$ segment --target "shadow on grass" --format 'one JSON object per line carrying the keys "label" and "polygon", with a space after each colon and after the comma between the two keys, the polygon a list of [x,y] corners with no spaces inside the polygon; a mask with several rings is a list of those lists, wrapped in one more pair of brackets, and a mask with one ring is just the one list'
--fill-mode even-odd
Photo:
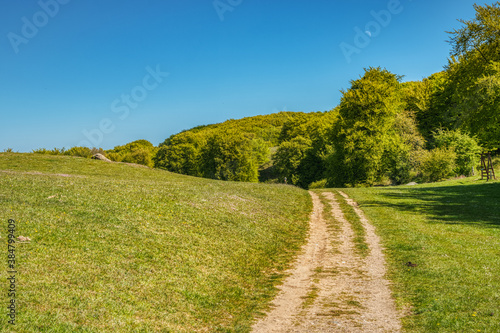
{"label": "shadow on grass", "polygon": [[448,186],[400,188],[389,188],[378,190],[377,195],[386,199],[384,200],[366,201],[361,204],[368,206],[383,206],[393,208],[402,211],[406,211],[413,212],[427,216],[430,222],[452,224],[475,224],[479,226],[494,227],[500,227],[500,182],[491,183],[469,184]]}

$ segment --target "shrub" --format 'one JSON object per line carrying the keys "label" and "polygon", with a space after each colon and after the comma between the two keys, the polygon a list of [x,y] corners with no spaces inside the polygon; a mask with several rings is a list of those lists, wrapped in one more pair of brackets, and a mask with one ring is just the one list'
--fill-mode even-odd
{"label": "shrub", "polygon": [[133,163],[144,165],[149,167],[153,167],[153,162],[152,160],[150,151],[149,151],[145,149],[138,149],[133,152],[126,155],[122,160],[122,162]]}
{"label": "shrub", "polygon": [[327,180],[328,179],[323,179],[313,182],[309,185],[309,189],[319,189],[326,188]]}
{"label": "shrub", "polygon": [[109,152],[105,155],[112,161],[117,162],[121,162],[123,160],[124,156],[118,153],[113,152]]}
{"label": "shrub", "polygon": [[92,152],[90,148],[86,147],[72,147],[72,148],[64,152],[64,155],[75,156],[87,158],[89,158],[92,156]]}
{"label": "shrub", "polygon": [[55,148],[52,150],[48,150],[44,148],[38,148],[40,149],[32,150],[32,152],[37,154],[52,155],[60,155],[64,154],[65,150],[65,148],[60,148],[62,149],[56,148]]}
{"label": "shrub", "polygon": [[456,164],[455,163],[456,158],[456,154],[453,149],[447,148],[436,148],[431,151],[422,152],[422,161],[421,166],[422,180],[426,182],[429,181],[433,182],[443,180],[451,177],[455,175]]}
{"label": "shrub", "polygon": [[455,163],[455,174],[469,176],[473,173],[473,168],[479,163],[479,155],[481,151],[481,147],[477,143],[476,139],[458,130],[453,131],[439,130],[434,133],[435,146],[439,148],[453,149],[456,154]]}
{"label": "shrub", "polygon": [[94,147],[90,149],[91,155],[92,156],[98,153],[103,155],[106,156],[107,156],[107,155],[106,151],[101,148],[96,148]]}
{"label": "shrub", "polygon": [[137,140],[122,146],[117,146],[113,149],[101,153],[106,156],[111,160],[117,162],[135,163],[138,164],[145,165],[149,167],[153,167],[153,160],[158,150],[153,144],[146,140]]}

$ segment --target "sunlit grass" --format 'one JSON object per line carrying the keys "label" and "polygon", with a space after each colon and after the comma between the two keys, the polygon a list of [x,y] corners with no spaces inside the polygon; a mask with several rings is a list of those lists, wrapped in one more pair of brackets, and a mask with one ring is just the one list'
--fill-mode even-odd
{"label": "sunlit grass", "polygon": [[[276,293],[275,286],[291,258],[304,242],[311,203],[307,192],[291,186],[222,182],[178,175],[163,171],[71,157],[24,154],[0,154],[0,218],[6,222],[0,238],[6,240],[8,218],[17,220],[17,234],[32,238],[30,243],[17,244],[18,294],[17,332],[203,332],[207,331],[244,332],[249,330],[252,319]],[[0,331],[12,330],[5,316],[1,316]],[[6,282],[6,269],[1,269],[0,279]],[[2,292],[2,303],[7,304],[7,294]]]}
{"label": "sunlit grass", "polygon": [[356,188],[343,190],[357,202],[375,226],[385,246],[389,268],[389,278],[394,282],[393,289],[398,305],[404,312],[403,324],[406,332],[500,332],[500,324],[500,252],[500,182],[478,181],[478,177],[424,185],[381,188]]}
{"label": "sunlit grass", "polygon": [[359,217],[352,206],[348,204],[346,200],[337,190],[331,193],[333,193],[343,213],[345,218],[349,223],[353,231],[354,235],[353,240],[355,246],[355,250],[362,258],[366,257],[369,253],[369,248],[366,242],[366,232],[361,221]]}

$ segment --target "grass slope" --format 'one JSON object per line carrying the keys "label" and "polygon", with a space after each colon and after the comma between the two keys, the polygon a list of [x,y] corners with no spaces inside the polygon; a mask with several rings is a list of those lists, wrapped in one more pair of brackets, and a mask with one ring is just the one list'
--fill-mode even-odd
{"label": "grass slope", "polygon": [[[15,329],[7,323],[6,314],[0,320],[0,331],[38,332],[245,332],[249,330],[251,320],[276,293],[275,285],[293,255],[304,241],[311,202],[308,192],[289,186],[223,182],[178,175],[163,171],[73,157],[5,153],[0,155],[0,217],[4,226],[0,231],[1,239],[6,243],[7,219],[17,220],[17,235],[31,237],[31,243],[16,243],[18,310]],[[5,265],[0,274],[4,291],[7,286]],[[8,304],[7,293],[2,291],[1,304]]]}
{"label": "grass slope", "polygon": [[[355,188],[342,190],[357,201],[375,226],[385,245],[389,268],[389,277],[394,283],[393,289],[398,303],[407,313],[403,321],[406,332],[500,332],[500,326],[500,182],[486,183],[473,178],[410,187],[368,188]],[[404,265],[409,262],[417,265]]]}

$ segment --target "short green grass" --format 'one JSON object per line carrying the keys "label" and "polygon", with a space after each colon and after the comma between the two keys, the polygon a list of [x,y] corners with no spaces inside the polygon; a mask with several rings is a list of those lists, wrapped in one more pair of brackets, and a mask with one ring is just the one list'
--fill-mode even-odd
{"label": "short green grass", "polygon": [[480,181],[477,177],[431,184],[412,186],[342,189],[357,202],[376,227],[385,247],[389,270],[388,276],[394,283],[393,290],[399,306],[405,313],[403,324],[406,332],[500,332],[500,183]]}
{"label": "short green grass", "polygon": [[283,271],[305,240],[311,200],[307,192],[291,186],[223,182],[178,175],[163,171],[73,157],[3,153],[0,157],[0,222],[0,240],[6,242],[8,218],[17,220],[17,235],[28,236],[33,240],[29,243],[16,244],[18,309],[15,327],[8,325],[6,313],[7,295],[6,267],[7,249],[4,245],[4,269],[0,270],[1,301],[4,314],[0,316],[0,332],[248,332],[253,319],[274,296]]}
{"label": "short green grass", "polygon": [[335,218],[332,214],[332,208],[329,201],[322,193],[326,191],[323,190],[314,190],[319,196],[321,202],[323,206],[322,216],[325,221],[330,232],[332,237],[330,237],[332,246],[332,251],[338,252],[338,246],[340,245],[340,241],[338,236],[341,230],[341,224]]}
{"label": "short green grass", "polygon": [[361,221],[359,217],[352,206],[348,204],[346,200],[338,191],[334,191],[333,193],[343,213],[345,218],[349,223],[354,233],[353,241],[355,246],[355,251],[364,259],[369,253],[369,248],[366,242],[366,232]]}

